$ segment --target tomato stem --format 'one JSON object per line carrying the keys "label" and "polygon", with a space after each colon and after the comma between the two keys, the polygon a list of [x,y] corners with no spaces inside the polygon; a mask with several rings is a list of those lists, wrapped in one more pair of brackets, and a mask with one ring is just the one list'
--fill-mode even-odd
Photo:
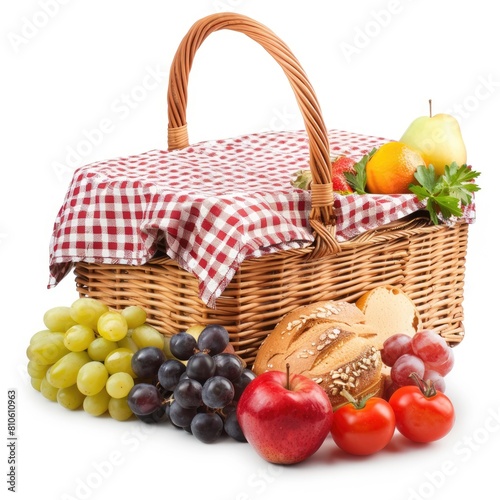
{"label": "tomato stem", "polygon": [[343,389],[340,393],[342,396],[346,398],[348,402],[353,404],[353,405],[357,406],[358,402],[346,389]]}
{"label": "tomato stem", "polygon": [[366,402],[375,394],[369,394],[364,396],[359,399],[354,398],[346,389],[343,389],[340,393],[343,397],[357,409],[362,409],[366,406]]}
{"label": "tomato stem", "polygon": [[409,376],[415,381],[418,387],[424,396],[428,398],[435,396],[437,392],[434,383],[430,380],[424,381],[417,373],[413,372]]}

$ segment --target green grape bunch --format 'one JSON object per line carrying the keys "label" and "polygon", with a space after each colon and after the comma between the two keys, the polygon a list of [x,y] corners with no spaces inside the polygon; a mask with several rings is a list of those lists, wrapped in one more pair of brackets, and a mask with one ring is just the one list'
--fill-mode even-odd
{"label": "green grape bunch", "polygon": [[167,349],[166,338],[155,328],[147,323],[147,313],[141,306],[131,305],[119,311],[113,310],[102,301],[92,298],[80,297],[69,306],[57,306],[47,310],[43,316],[44,328],[32,335],[26,352],[28,359],[27,370],[31,380],[31,385],[47,399],[58,403],[63,407],[70,410],[84,410],[88,415],[97,416],[107,414],[116,420],[123,421],[134,416],[127,402],[128,394],[137,382],[137,376],[132,368],[132,357],[138,350],[149,346],[153,346],[163,351]]}

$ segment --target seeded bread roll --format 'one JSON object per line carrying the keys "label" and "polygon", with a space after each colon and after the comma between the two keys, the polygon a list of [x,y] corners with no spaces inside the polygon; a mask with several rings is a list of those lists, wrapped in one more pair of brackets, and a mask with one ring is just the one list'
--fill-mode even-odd
{"label": "seeded bread roll", "polygon": [[334,410],[347,401],[340,393],[345,388],[353,397],[360,397],[369,394],[382,395],[384,381],[381,372],[382,364],[379,351],[373,346],[369,339],[375,335],[373,328],[366,324],[365,317],[361,310],[353,304],[341,301],[322,301],[311,305],[303,306],[284,316],[265,340],[258,351],[253,368],[256,375],[271,370],[286,371],[286,364],[290,364],[290,372],[304,375],[314,380],[326,390]]}

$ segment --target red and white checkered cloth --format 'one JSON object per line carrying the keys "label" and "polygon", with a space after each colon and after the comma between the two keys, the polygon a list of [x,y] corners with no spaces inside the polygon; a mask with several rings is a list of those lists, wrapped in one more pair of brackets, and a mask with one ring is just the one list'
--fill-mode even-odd
{"label": "red and white checkered cloth", "polygon": [[[77,169],[56,219],[50,244],[49,287],[57,285],[70,271],[74,263],[79,261],[132,265],[143,265],[160,249],[199,279],[200,298],[210,307],[215,307],[215,302],[232,278],[244,259],[283,250],[306,247],[314,241],[308,220],[310,209],[310,192],[292,187],[290,183],[296,170],[309,168],[308,136],[304,131],[256,133],[226,140],[207,141],[176,151],[153,150],[139,155],[94,163]],[[344,241],[370,229],[408,215],[424,206],[412,195],[383,196],[379,195],[336,196],[337,239]],[[329,134],[332,155],[345,154],[357,159],[389,140],[332,129]],[[468,213],[471,223],[474,213]]]}

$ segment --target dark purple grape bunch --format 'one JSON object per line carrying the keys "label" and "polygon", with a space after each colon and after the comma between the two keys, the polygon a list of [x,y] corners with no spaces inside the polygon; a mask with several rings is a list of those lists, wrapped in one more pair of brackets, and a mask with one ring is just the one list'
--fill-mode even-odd
{"label": "dark purple grape bunch", "polygon": [[174,359],[167,358],[163,351],[154,347],[148,347],[138,350],[132,358],[132,368],[141,381],[134,386],[128,395],[128,404],[134,414],[146,423],[169,422],[178,428],[186,430],[204,443],[212,443],[225,435],[241,442],[247,442],[236,418],[236,405],[244,389],[256,377],[255,373],[248,369],[242,359],[228,348],[230,344],[228,331],[220,325],[208,325],[202,331],[197,339],[192,335],[184,331],[171,336],[169,347]]}

